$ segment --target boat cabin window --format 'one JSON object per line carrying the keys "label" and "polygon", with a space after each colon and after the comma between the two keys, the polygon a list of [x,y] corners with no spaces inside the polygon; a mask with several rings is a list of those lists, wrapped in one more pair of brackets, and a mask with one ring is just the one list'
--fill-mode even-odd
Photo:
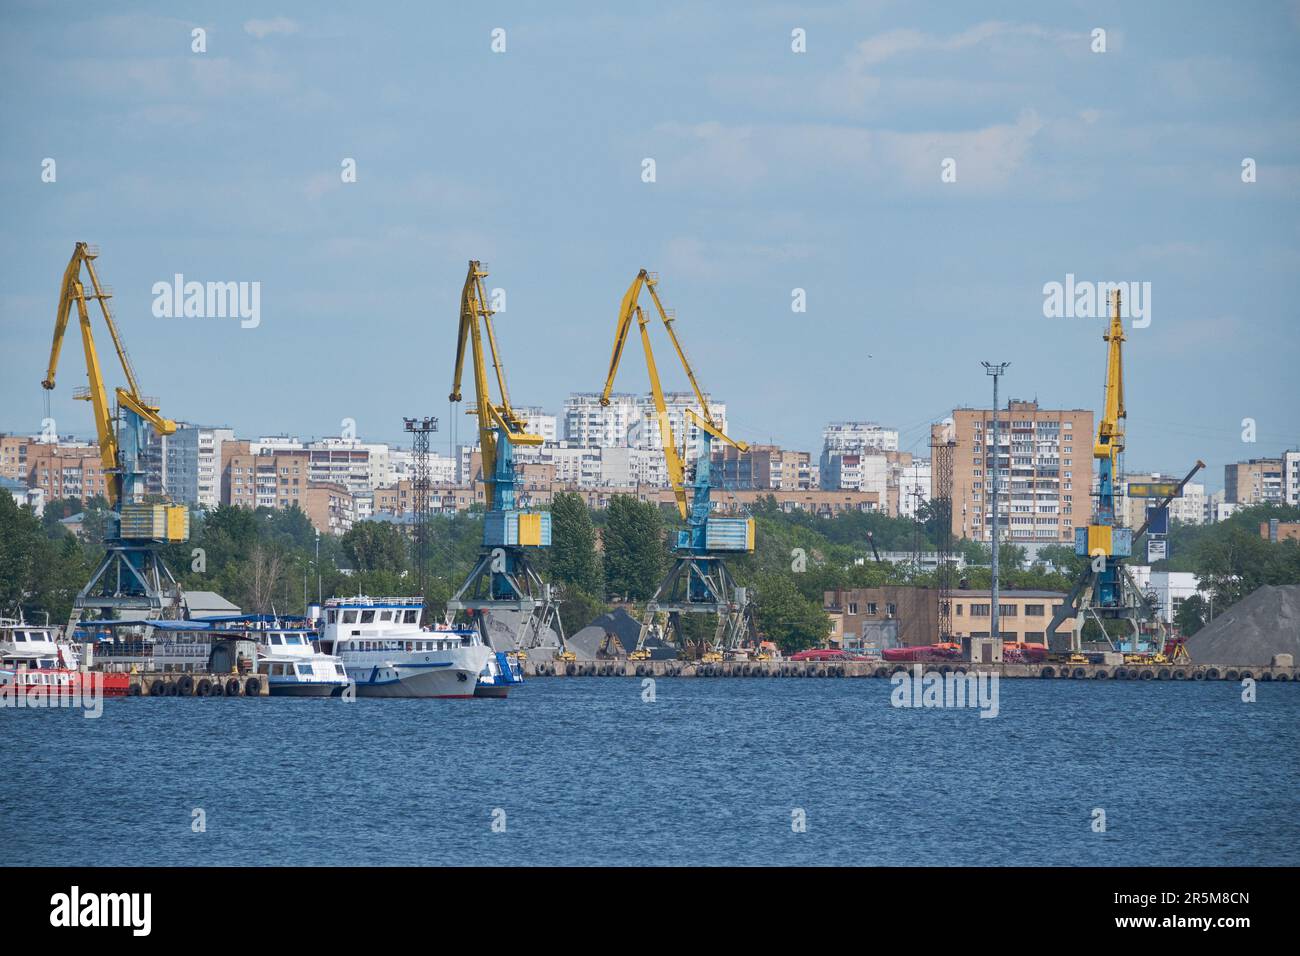
{"label": "boat cabin window", "polygon": [[281,645],[281,640],[280,635],[276,634],[270,634],[269,637],[269,643],[272,645]]}
{"label": "boat cabin window", "polygon": [[392,611],[385,610],[380,613],[379,621],[383,622],[387,622],[392,620]]}
{"label": "boat cabin window", "polygon": [[346,624],[353,624],[357,623],[357,610],[344,610],[343,623]]}
{"label": "boat cabin window", "polygon": [[301,646],[303,642],[301,637],[298,635],[285,635],[285,644],[292,646]]}
{"label": "boat cabin window", "polygon": [[301,663],[297,665],[298,674],[301,676],[314,676],[314,666],[310,663]]}
{"label": "boat cabin window", "polygon": [[328,623],[333,624],[337,624],[337,611],[333,609],[329,609],[327,613],[327,619]]}
{"label": "boat cabin window", "polygon": [[365,624],[374,623],[374,610],[363,610],[361,613],[360,623]]}
{"label": "boat cabin window", "polygon": [[15,631],[14,634],[14,638],[15,642],[26,642],[27,638],[25,632]]}
{"label": "boat cabin window", "polygon": [[417,623],[418,619],[418,610],[414,609],[407,609],[404,613],[404,623],[411,624]]}

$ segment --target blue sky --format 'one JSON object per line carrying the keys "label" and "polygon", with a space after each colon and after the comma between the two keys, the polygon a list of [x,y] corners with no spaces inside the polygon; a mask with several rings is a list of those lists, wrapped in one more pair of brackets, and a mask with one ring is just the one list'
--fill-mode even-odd
{"label": "blue sky", "polygon": [[[602,386],[620,297],[639,267],[654,269],[704,386],[727,401],[734,435],[817,452],[826,420],[873,419],[903,430],[902,446],[924,450],[929,424],[956,406],[989,402],[981,359],[1011,361],[1005,393],[1067,408],[1100,406],[1104,356],[1100,320],[1043,317],[1043,284],[1065,278],[1152,283],[1151,326],[1131,331],[1127,355],[1130,467],[1183,472],[1198,456],[1210,462],[1209,486],[1222,485],[1222,463],[1300,445],[1296,276],[1300,273],[1300,6],[1295,3],[1004,3],[656,4],[121,4],[103,14],[77,4],[8,3],[0,14],[0,203],[6,211],[0,259],[0,430],[35,431],[44,413],[43,377],[61,273],[76,239],[93,240],[142,384],[172,418],[233,426],[240,433],[334,434],[351,417],[364,438],[401,440],[401,416],[447,416],[459,290],[469,257],[484,259],[509,298],[498,325],[513,401],[559,409],[565,394]],[[150,287],[178,272],[193,280],[261,282],[261,325],[247,330],[231,319],[155,319]],[[61,432],[89,433],[89,411],[69,395],[84,379],[79,343],[69,341],[51,406]],[[639,349],[625,359],[619,390],[647,387]],[[191,53],[192,28],[207,30],[207,53]],[[1257,420],[1257,443],[1241,442],[1242,418]],[[1258,182],[1240,181],[1244,157],[1257,161]],[[940,182],[941,161],[956,159],[957,182]],[[341,183],[340,163],[355,158],[357,182]],[[807,312],[791,312],[792,289],[806,289]],[[43,158],[56,159],[57,182],[41,182]],[[807,53],[791,52],[792,29],[805,29]],[[491,52],[491,30],[506,30],[506,52]],[[643,158],[655,159],[657,182],[641,182]],[[1106,53],[1091,52],[1096,27],[1106,29]]]}

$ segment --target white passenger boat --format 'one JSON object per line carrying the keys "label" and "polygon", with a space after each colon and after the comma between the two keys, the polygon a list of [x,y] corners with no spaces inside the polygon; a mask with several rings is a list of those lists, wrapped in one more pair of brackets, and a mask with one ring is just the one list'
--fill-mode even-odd
{"label": "white passenger boat", "polygon": [[373,597],[333,598],[326,602],[319,640],[319,651],[341,658],[348,677],[356,682],[356,694],[363,697],[473,698],[479,677],[494,656],[474,629],[440,627],[430,630],[421,628],[423,601],[417,597]]}

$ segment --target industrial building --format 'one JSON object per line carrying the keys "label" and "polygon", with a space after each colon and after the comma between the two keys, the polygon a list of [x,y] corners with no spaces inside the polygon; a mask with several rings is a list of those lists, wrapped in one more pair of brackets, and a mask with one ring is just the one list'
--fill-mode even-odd
{"label": "industrial building", "polygon": [[[932,643],[939,630],[939,589],[887,584],[881,587],[825,591],[823,607],[832,622],[831,644],[846,650],[870,650],[893,646],[918,646]],[[1064,593],[1051,591],[1000,589],[999,602],[1000,615],[999,630],[1004,641],[1044,643],[1046,626],[1054,611],[1067,597]],[[991,594],[989,590],[959,589],[951,592],[953,639],[990,636]],[[1077,626],[1069,621],[1062,629],[1067,631]]]}

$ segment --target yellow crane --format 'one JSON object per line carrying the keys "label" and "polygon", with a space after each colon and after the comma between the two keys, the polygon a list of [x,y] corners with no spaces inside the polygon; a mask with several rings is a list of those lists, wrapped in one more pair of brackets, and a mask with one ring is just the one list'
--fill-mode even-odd
{"label": "yellow crane", "polygon": [[[101,283],[94,265],[99,250],[84,242],[77,242],[71,259],[64,272],[49,361],[42,387],[48,391],[55,388],[56,374],[62,346],[73,305],[77,310],[89,387],[74,393],[74,398],[91,402],[102,468],[109,479],[106,483],[108,503],[116,509],[125,498],[129,500],[133,489],[126,487],[134,476],[123,472],[122,452],[93,336],[88,299],[97,300],[129,387],[115,389],[119,408],[148,424],[161,435],[172,435],[176,429],[176,423],[159,415],[159,409],[141,394],[135,373],[108,304],[111,295]],[[81,277],[83,267],[89,277],[93,291],[88,293]]]}
{"label": "yellow crane", "polygon": [[[667,612],[669,632],[679,648],[686,646],[679,616],[683,613],[717,613],[719,621],[711,646],[694,648],[703,660],[719,659],[722,652],[738,650],[748,639],[750,611],[746,588],[736,586],[725,564],[725,554],[751,552],[754,548],[754,522],[752,517],[712,517],[711,484],[712,440],[718,439],[746,453],[748,445],[725,434],[719,426],[677,334],[674,313],[665,308],[658,293],[658,276],[641,268],[624,295],[618,313],[615,338],[605,384],[599,400],[607,407],[633,322],[639,327],[669,480],[680,516],[688,525],[677,533],[672,567],[648,604],[633,658],[645,657],[645,642],[659,612]],[[650,319],[638,300],[643,289],[649,292],[656,313],[666,331],[692,389],[699,411],[684,409],[684,422],[696,425],[700,433],[694,473],[688,487],[686,469],[674,435],[648,329]]]}
{"label": "yellow crane", "polygon": [[[147,440],[146,427],[164,436],[175,433],[176,423],[160,415],[158,405],[141,395],[138,380],[108,304],[111,293],[101,282],[95,267],[98,249],[84,242],[77,242],[62,279],[50,355],[42,388],[53,391],[64,338],[75,305],[86,364],[87,388],[75,390],[73,398],[91,403],[112,521],[105,536],[106,554],[94,575],[78,595],[67,631],[70,637],[84,608],[97,608],[103,611],[131,608],[160,611],[167,591],[179,602],[179,588],[157,553],[159,544],[188,540],[188,509],[181,505],[145,504],[140,501],[143,479],[140,460]],[[116,388],[117,410],[109,404],[107,388],[94,340],[89,301],[97,301],[128,385]],[[82,271],[89,277],[89,289],[83,280]]]}
{"label": "yellow crane", "polygon": [[685,478],[685,468],[674,437],[647,325],[649,321],[639,302],[642,288],[649,292],[657,314],[666,331],[688,379],[701,412],[687,409],[685,415],[709,436],[723,441],[743,452],[748,450],[747,443],[730,438],[720,430],[674,328],[675,314],[664,308],[658,293],[658,276],[641,268],[626,292],[620,305],[612,354],[605,384],[600,397],[601,406],[608,406],[623,351],[635,319],[642,341],[657,421],[663,446],[670,485],[676,498],[680,517],[684,520],[689,517],[690,508]]}
{"label": "yellow crane", "polygon": [[[1122,526],[1116,515],[1116,498],[1122,494],[1122,455],[1126,444],[1123,423],[1127,417],[1124,394],[1122,297],[1118,289],[1111,294],[1109,324],[1102,338],[1107,344],[1107,359],[1102,408],[1092,454],[1099,467],[1094,516],[1087,527],[1075,529],[1075,554],[1089,559],[1064,603],[1059,604],[1045,632],[1050,647],[1055,643],[1057,627],[1069,617],[1081,621],[1088,613],[1098,620],[1125,620],[1132,628],[1131,651],[1137,652],[1143,622],[1155,630],[1158,653],[1165,647],[1164,626],[1152,601],[1137,585],[1127,566],[1134,545],[1147,529],[1150,518],[1136,531]],[[1200,460],[1157,508],[1162,511],[1204,465]],[[1081,629],[1075,633],[1070,651],[1078,653]]]}
{"label": "yellow crane", "polygon": [[[470,260],[462,292],[451,402],[462,401],[462,374],[468,351],[472,367],[476,403],[471,413],[477,416],[486,507],[482,552],[470,575],[447,604],[448,613],[465,612],[476,622],[486,643],[492,643],[485,614],[494,611],[517,611],[519,624],[514,644],[523,654],[539,645],[553,624],[560,639],[559,658],[569,661],[575,658],[567,649],[558,610],[550,585],[542,581],[527,557],[532,550],[551,546],[550,514],[519,508],[513,447],[542,445],[543,437],[527,431],[526,422],[511,407],[504,368],[483,283],[488,273],[479,260]],[[500,398],[493,400],[487,365],[491,364]]]}

